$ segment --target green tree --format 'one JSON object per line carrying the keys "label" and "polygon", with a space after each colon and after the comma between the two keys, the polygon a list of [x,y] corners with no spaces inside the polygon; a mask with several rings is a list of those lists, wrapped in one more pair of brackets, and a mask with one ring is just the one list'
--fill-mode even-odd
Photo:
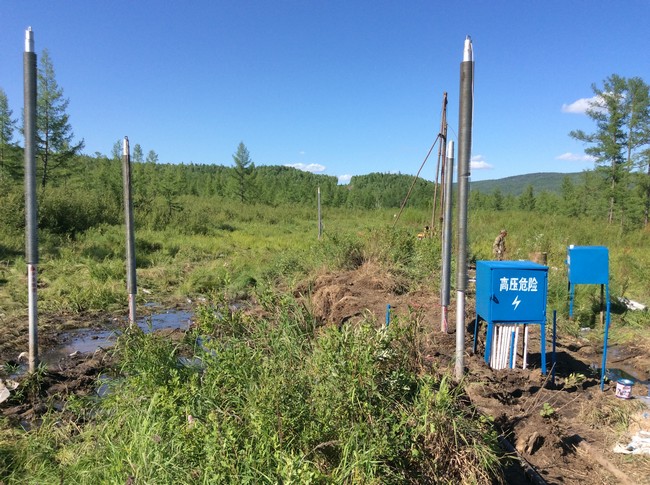
{"label": "green tree", "polygon": [[639,78],[628,79],[614,74],[603,81],[603,88],[591,85],[595,96],[586,114],[596,123],[596,131],[589,133],[579,130],[570,131],[570,136],[587,144],[586,153],[594,156],[597,170],[603,174],[609,188],[608,222],[612,223],[616,212],[623,218],[625,217],[626,208],[630,203],[628,191],[632,172],[641,163],[645,164],[646,159],[643,155],[649,142],[649,130],[650,120],[648,94],[648,85]]}
{"label": "green tree", "polygon": [[20,174],[20,166],[17,146],[13,141],[13,136],[16,126],[17,120],[12,118],[13,112],[9,107],[7,97],[5,91],[0,88],[0,179],[4,178],[6,174],[12,179],[18,178]]}
{"label": "green tree", "polygon": [[519,208],[523,210],[530,211],[535,210],[536,202],[534,191],[532,184],[529,184],[519,198]]}
{"label": "green tree", "polygon": [[547,214],[556,214],[560,208],[559,195],[546,191],[542,191],[536,198],[535,203],[535,210],[542,213]]}
{"label": "green tree", "polygon": [[254,164],[250,157],[250,153],[242,141],[238,146],[237,151],[233,156],[233,159],[235,163],[234,171],[234,175],[236,186],[235,190],[237,195],[241,202],[246,202],[253,182]]}
{"label": "green tree", "polygon": [[69,120],[69,116],[66,112],[70,101],[63,97],[63,90],[57,83],[53,66],[47,49],[42,52],[40,65],[38,71],[37,118],[37,128],[38,156],[41,166],[41,184],[43,189],[57,170],[63,172],[67,164],[84,147],[84,141],[73,144],[74,135]]}
{"label": "green tree", "polygon": [[568,176],[565,176],[562,181],[561,189],[562,207],[562,211],[566,216],[574,217],[579,215],[579,202],[576,188],[574,184]]}
{"label": "green tree", "polygon": [[641,168],[640,176],[639,189],[644,200],[644,226],[647,227],[650,222],[650,147],[642,152],[639,158],[639,164]]}
{"label": "green tree", "polygon": [[650,87],[640,77],[635,77],[627,80],[627,90],[625,100],[625,104],[626,110],[629,114],[627,126],[627,162],[636,164],[643,172],[646,165],[646,157],[644,156],[650,143]]}
{"label": "green tree", "polygon": [[499,188],[495,188],[492,193],[492,201],[491,205],[493,210],[498,211],[502,211],[504,208],[504,198],[502,193],[500,189]]}
{"label": "green tree", "polygon": [[111,156],[113,160],[122,161],[123,142],[120,138],[113,144],[111,152]]}
{"label": "green tree", "polygon": [[144,154],[142,148],[139,144],[135,144],[134,149],[133,147],[132,161],[135,163],[143,163],[144,161]]}
{"label": "green tree", "polygon": [[157,154],[154,150],[150,150],[147,155],[146,159],[146,163],[156,164],[159,160],[159,158]]}
{"label": "green tree", "polygon": [[638,170],[638,186],[643,202],[643,224],[647,227],[650,217],[650,86],[640,78],[635,77],[628,80],[628,95],[627,102],[630,113],[630,120],[628,128],[628,159]]}

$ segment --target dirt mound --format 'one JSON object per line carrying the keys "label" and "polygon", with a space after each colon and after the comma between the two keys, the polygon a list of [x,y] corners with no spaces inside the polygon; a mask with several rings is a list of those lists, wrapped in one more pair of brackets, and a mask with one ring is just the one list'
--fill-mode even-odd
{"label": "dirt mound", "polygon": [[387,306],[391,305],[391,315],[395,316],[404,315],[411,311],[423,308],[433,308],[431,296],[418,293],[408,293],[408,287],[405,279],[388,271],[375,262],[366,262],[356,269],[335,273],[328,273],[318,276],[312,284],[301,288],[300,293],[308,296],[314,316],[323,324],[340,325],[349,321],[356,321],[366,318],[385,321]]}

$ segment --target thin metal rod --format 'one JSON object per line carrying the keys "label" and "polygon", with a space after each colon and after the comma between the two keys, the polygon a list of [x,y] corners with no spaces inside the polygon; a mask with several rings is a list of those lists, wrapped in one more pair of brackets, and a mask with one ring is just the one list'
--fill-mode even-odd
{"label": "thin metal rod", "polygon": [[552,381],[553,385],[555,384],[556,362],[557,364],[556,355],[556,349],[557,327],[557,311],[553,309],[553,324],[552,347]]}
{"label": "thin metal rod", "polygon": [[607,356],[608,344],[608,335],[610,324],[610,302],[609,285],[608,282],[605,286],[606,292],[605,299],[606,297],[606,317],[604,333],[603,353],[602,357],[600,387],[601,391],[605,390],[604,389],[604,381],[606,373]]}
{"label": "thin metal rod", "polygon": [[467,210],[470,169],[472,127],[473,85],[474,64],[471,38],[469,36],[465,39],[463,58],[460,71],[459,129],[458,134],[458,175],[457,179],[459,187],[458,204],[458,232],[457,285],[456,345],[455,376],[457,380],[461,379],[464,373],[465,320],[465,296],[467,281]]}
{"label": "thin metal rod", "polygon": [[[436,168],[436,174],[434,186],[433,205],[431,223],[430,227],[432,232],[436,227],[436,221],[435,221],[437,210],[437,193],[439,182],[444,185],[445,175],[445,160],[447,133],[446,108],[448,103],[447,98],[447,93],[443,92],[443,105],[442,110],[440,132],[441,142],[438,148],[438,160]],[[440,201],[440,206],[442,212],[443,208],[444,200],[444,191],[441,186]],[[442,215],[439,219],[441,225],[443,220]]]}
{"label": "thin metal rod", "polygon": [[516,368],[517,348],[516,346],[518,341],[518,329],[519,325],[513,323],[512,328],[512,337],[511,343],[512,345],[510,350],[511,362],[512,363],[511,368]]}
{"label": "thin metal rod", "polygon": [[38,323],[37,300],[38,233],[37,218],[36,181],[36,121],[37,91],[37,62],[34,50],[34,35],[30,26],[25,34],[25,51],[23,56],[24,72],[24,130],[25,144],[24,153],[25,175],[25,206],[26,228],[26,253],[28,277],[28,307],[29,329],[29,373],[35,372],[38,366]]}
{"label": "thin metal rod", "polygon": [[318,240],[321,240],[322,236],[322,223],[321,202],[321,191],[319,186],[318,188],[317,194],[318,214]]}
{"label": "thin metal rod", "polygon": [[129,323],[134,324],[136,320],[136,299],[137,289],[136,274],[135,245],[131,183],[130,151],[128,137],[124,136],[123,151],[122,163],[125,217],[126,229],[126,247],[127,283],[129,314]]}
{"label": "thin metal rod", "polygon": [[398,213],[394,220],[392,227],[394,228],[398,221],[403,211],[413,189],[413,188],[419,177],[420,172],[421,172],[438,140],[441,136],[439,134],[434,141],[422,163],[417,173],[414,177],[411,185],[401,205]]}

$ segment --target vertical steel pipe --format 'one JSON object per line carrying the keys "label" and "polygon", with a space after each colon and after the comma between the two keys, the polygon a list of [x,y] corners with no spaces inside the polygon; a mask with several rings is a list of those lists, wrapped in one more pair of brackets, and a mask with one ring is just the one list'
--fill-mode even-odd
{"label": "vertical steel pipe", "polygon": [[136,320],[136,299],[137,289],[136,274],[135,245],[132,196],[130,157],[130,151],[128,137],[125,136],[123,142],[123,154],[122,161],[124,204],[125,216],[126,238],[126,264],[129,317],[129,323],[134,324]]}
{"label": "vertical steel pipe", "polygon": [[444,188],[443,197],[444,203],[442,256],[441,307],[441,332],[448,333],[448,306],[450,302],[451,259],[452,243],[451,245],[452,231],[452,202],[453,180],[454,154],[454,142],[450,140],[447,144],[446,160],[444,178]]}
{"label": "vertical steel pipe", "polygon": [[322,234],[322,223],[321,202],[321,191],[319,186],[318,188],[317,194],[318,216],[318,240],[321,240]]}
{"label": "vertical steel pipe", "polygon": [[473,95],[473,83],[474,67],[472,43],[468,35],[465,41],[463,57],[460,72],[458,150],[458,175],[457,180],[459,188],[458,203],[458,240],[457,281],[456,350],[455,375],[456,379],[460,380],[464,373],[465,319],[465,297],[467,281],[467,209],[469,186],[472,127]]}
{"label": "vertical steel pipe", "polygon": [[37,103],[37,62],[34,50],[34,35],[30,26],[25,34],[25,49],[23,57],[24,77],[24,158],[26,237],[26,253],[28,277],[28,307],[29,329],[29,372],[34,373],[38,365],[38,329],[37,296],[38,237],[37,214],[36,185],[36,157],[37,145],[36,141]]}

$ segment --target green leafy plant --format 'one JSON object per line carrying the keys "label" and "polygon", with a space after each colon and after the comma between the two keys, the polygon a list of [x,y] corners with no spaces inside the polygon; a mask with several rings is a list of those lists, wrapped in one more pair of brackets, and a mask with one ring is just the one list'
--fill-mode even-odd
{"label": "green leafy plant", "polygon": [[565,387],[570,388],[578,385],[584,382],[586,378],[584,374],[580,373],[572,373],[566,378],[565,383]]}
{"label": "green leafy plant", "polygon": [[541,416],[546,419],[550,418],[555,417],[556,413],[556,410],[547,402],[545,402],[542,406],[540,413]]}

